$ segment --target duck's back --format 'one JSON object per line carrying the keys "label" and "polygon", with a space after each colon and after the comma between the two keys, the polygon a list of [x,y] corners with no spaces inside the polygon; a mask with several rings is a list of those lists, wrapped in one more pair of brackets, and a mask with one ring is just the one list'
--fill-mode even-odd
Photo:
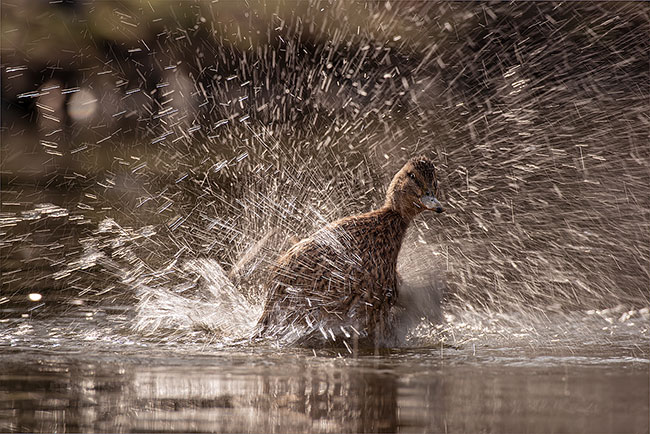
{"label": "duck's back", "polygon": [[382,325],[380,320],[394,302],[396,293],[396,262],[406,225],[399,215],[384,210],[369,213],[336,221],[296,244],[279,258],[271,273],[267,301],[260,323],[267,334],[284,333],[288,327],[298,330],[313,330],[334,327],[337,333],[341,330],[345,333],[348,326],[355,332],[372,335],[377,327]]}

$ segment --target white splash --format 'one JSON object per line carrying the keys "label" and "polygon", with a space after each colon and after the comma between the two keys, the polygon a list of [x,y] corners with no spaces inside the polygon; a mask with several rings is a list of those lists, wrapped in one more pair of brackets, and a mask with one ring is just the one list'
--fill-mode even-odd
{"label": "white splash", "polygon": [[185,295],[186,288],[173,287],[167,288],[142,286],[138,288],[140,297],[136,310],[135,331],[146,334],[183,334],[190,330],[206,330],[218,336],[222,341],[235,340],[249,337],[254,330],[257,320],[261,314],[261,306],[250,303],[232,283],[216,260],[209,259],[196,259],[183,263],[182,270],[186,273],[192,273],[197,276],[196,283],[191,295]]}

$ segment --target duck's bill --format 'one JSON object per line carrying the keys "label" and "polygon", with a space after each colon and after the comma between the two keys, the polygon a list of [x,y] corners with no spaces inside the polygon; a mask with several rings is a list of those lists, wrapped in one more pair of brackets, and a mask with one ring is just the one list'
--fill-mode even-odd
{"label": "duck's bill", "polygon": [[430,210],[434,210],[438,213],[440,213],[444,211],[444,209],[441,203],[432,195],[425,195],[420,198],[421,203],[424,207]]}

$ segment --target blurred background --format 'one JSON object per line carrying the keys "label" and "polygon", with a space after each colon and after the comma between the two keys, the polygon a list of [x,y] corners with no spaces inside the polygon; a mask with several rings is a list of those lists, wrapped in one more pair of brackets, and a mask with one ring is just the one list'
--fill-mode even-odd
{"label": "blurred background", "polygon": [[[454,305],[511,306],[548,310],[648,305],[650,258],[650,148],[648,144],[649,46],[648,4],[635,2],[524,3],[263,1],[74,1],[2,0],[2,216],[2,301],[21,300],[31,291],[57,289],[87,296],[121,297],[125,274],[137,275],[169,265],[170,259],[215,257],[228,272],[236,268],[244,253],[259,245],[270,259],[293,237],[303,237],[326,221],[379,205],[390,177],[406,159],[421,152],[438,160],[449,212],[443,217],[419,219],[408,243],[432,245],[426,256],[410,256],[412,262],[436,263],[447,282],[447,301]],[[132,257],[119,250],[125,238],[150,242],[137,244]]]}

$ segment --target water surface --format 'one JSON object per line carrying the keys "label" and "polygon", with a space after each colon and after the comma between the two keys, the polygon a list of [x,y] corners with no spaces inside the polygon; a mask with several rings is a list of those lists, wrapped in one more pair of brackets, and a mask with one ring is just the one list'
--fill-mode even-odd
{"label": "water surface", "polygon": [[650,389],[647,314],[637,312],[621,323],[617,311],[554,316],[542,326],[539,319],[528,318],[528,324],[520,322],[522,316],[465,314],[447,317],[447,343],[362,353],[354,356],[339,355],[336,350],[282,349],[263,343],[226,345],[202,331],[179,336],[139,336],[130,330],[132,319],[129,307],[71,309],[57,315],[44,313],[18,318],[6,310],[1,329],[0,430],[15,432],[161,432],[184,431],[213,432],[575,432],[647,432]]}

